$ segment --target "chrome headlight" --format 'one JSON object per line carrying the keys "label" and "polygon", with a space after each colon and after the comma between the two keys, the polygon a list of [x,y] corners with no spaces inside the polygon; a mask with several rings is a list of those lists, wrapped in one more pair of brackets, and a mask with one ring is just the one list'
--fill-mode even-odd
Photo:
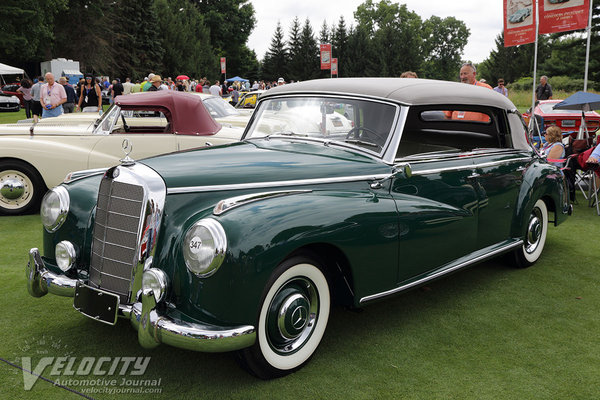
{"label": "chrome headlight", "polygon": [[219,267],[224,260],[227,244],[226,233],[220,223],[213,219],[202,219],[194,224],[186,233],[183,245],[183,254],[186,265],[189,270],[200,277],[206,277],[212,275]]}
{"label": "chrome headlight", "polygon": [[55,256],[57,265],[64,273],[74,266],[77,260],[77,256],[75,248],[71,242],[67,241],[61,241],[56,245],[55,250]]}
{"label": "chrome headlight", "polygon": [[68,213],[70,204],[70,199],[69,194],[65,187],[61,186],[57,186],[46,193],[42,201],[40,212],[42,223],[46,230],[51,233],[57,231],[64,222]]}
{"label": "chrome headlight", "polygon": [[142,292],[147,295],[151,289],[155,299],[157,303],[161,301],[164,297],[166,293],[168,285],[168,281],[167,276],[164,271],[155,268],[151,268],[143,272],[142,279]]}

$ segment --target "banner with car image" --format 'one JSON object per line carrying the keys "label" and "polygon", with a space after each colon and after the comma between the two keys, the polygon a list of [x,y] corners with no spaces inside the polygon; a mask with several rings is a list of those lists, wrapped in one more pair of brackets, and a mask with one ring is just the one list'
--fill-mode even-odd
{"label": "banner with car image", "polygon": [[586,28],[588,23],[590,0],[539,0],[539,34],[546,34],[574,30]]}
{"label": "banner with car image", "polygon": [[534,0],[503,0],[504,14],[504,46],[508,47],[535,42],[536,34],[535,8],[536,4]]}

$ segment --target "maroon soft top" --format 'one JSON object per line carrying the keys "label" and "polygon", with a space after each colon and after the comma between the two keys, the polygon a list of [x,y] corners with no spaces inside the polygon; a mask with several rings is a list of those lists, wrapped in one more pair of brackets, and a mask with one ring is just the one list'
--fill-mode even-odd
{"label": "maroon soft top", "polygon": [[138,93],[130,95],[123,95],[115,97],[115,103],[124,110],[135,110],[158,111],[163,112],[171,124],[172,131],[181,135],[212,135],[216,133],[221,129],[221,125],[214,120],[204,105],[200,96],[188,93],[169,90]]}

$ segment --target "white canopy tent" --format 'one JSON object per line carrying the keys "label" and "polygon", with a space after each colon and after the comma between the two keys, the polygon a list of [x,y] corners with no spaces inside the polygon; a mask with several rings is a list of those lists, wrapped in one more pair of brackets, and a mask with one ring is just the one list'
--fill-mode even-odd
{"label": "white canopy tent", "polygon": [[26,75],[24,70],[16,67],[12,67],[12,66],[6,64],[0,63],[0,77],[3,84],[7,83],[6,82],[4,76],[5,75],[21,75],[22,78]]}

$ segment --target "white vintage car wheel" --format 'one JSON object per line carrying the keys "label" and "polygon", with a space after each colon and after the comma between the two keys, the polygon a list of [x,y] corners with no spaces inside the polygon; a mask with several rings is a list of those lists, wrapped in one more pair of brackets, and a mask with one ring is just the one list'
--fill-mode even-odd
{"label": "white vintage car wheel", "polygon": [[41,180],[35,170],[29,166],[21,163],[10,165],[7,161],[0,164],[0,213],[11,215],[26,213],[35,210],[42,195],[42,187]]}
{"label": "white vintage car wheel", "polygon": [[330,294],[328,282],[321,270],[313,263],[308,260],[304,262],[294,263],[278,275],[269,287],[262,303],[257,326],[257,341],[253,347],[242,352],[242,356],[249,370],[259,377],[265,379],[283,376],[301,367],[312,356],[319,344],[326,329],[330,308]]}
{"label": "white vintage car wheel", "polygon": [[515,251],[516,264],[520,267],[527,267],[533,265],[540,257],[543,251],[547,234],[548,224],[548,215],[547,208],[543,200],[539,199],[535,204],[526,223],[526,230],[523,245]]}

